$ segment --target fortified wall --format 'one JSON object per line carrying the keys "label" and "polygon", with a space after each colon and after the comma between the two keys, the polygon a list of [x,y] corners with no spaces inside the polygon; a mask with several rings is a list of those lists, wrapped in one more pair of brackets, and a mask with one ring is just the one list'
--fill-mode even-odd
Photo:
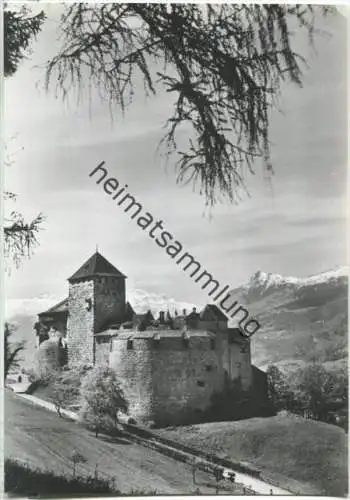
{"label": "fortified wall", "polygon": [[129,403],[129,413],[134,419],[146,423],[153,421],[157,426],[195,422],[211,407],[213,395],[222,392],[228,381],[240,378],[247,389],[251,379],[251,368],[249,364],[249,353],[242,354],[238,343],[236,349],[231,345],[229,351],[232,355],[227,364],[228,368],[235,367],[228,372],[222,360],[224,346],[227,342],[227,335],[208,331],[192,330],[186,332],[167,330],[147,330],[143,332],[122,332],[112,340],[109,363],[122,381],[123,390]]}

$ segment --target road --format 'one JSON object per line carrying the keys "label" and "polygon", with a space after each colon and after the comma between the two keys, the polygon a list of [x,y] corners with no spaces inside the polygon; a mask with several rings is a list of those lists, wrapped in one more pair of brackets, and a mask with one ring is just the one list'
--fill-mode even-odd
{"label": "road", "polygon": [[[98,438],[77,423],[60,418],[53,413],[43,408],[37,407],[28,401],[13,393],[5,390],[5,457],[17,459],[32,466],[67,475],[72,475],[72,465],[70,457],[75,449],[86,458],[87,462],[78,466],[78,473],[94,475],[96,464],[100,472],[116,478],[116,486],[124,495],[133,490],[141,490],[146,493],[156,491],[157,494],[191,494],[198,488],[202,494],[215,494],[214,478],[201,471],[196,472],[196,486],[192,480],[192,471],[190,466],[125,439],[114,439],[104,436]],[[239,494],[241,491],[238,484],[220,492],[228,494]]]}

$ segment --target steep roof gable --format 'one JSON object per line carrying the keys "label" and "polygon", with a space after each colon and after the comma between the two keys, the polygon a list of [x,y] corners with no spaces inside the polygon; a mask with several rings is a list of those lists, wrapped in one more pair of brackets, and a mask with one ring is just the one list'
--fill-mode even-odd
{"label": "steep roof gable", "polygon": [[68,311],[68,298],[66,298],[53,306],[47,310],[43,312],[38,314],[39,316],[52,314],[55,313],[64,313]]}
{"label": "steep roof gable", "polygon": [[117,269],[98,252],[97,252],[89,258],[67,281],[72,282],[78,280],[92,277],[97,276],[115,276],[125,278],[127,277]]}
{"label": "steep roof gable", "polygon": [[201,311],[200,318],[203,320],[212,320],[210,319],[221,321],[227,321],[228,320],[224,313],[214,304],[207,304],[202,312]]}

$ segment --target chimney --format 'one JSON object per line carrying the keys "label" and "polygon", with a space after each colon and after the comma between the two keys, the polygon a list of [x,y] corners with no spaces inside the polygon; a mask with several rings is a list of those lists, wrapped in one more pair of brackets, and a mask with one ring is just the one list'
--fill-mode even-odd
{"label": "chimney", "polygon": [[164,324],[165,320],[164,313],[164,311],[160,311],[159,314],[159,322],[162,324]]}

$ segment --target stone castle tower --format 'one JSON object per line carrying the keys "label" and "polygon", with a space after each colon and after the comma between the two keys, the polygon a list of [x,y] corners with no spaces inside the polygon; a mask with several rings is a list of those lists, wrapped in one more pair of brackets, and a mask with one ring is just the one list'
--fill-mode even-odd
{"label": "stone castle tower", "polygon": [[69,347],[69,362],[73,364],[76,362],[94,365],[96,357],[94,336],[110,321],[121,321],[125,313],[125,282],[126,276],[119,271],[100,254],[97,252],[89,259],[68,279],[69,285],[67,331],[67,340]]}

